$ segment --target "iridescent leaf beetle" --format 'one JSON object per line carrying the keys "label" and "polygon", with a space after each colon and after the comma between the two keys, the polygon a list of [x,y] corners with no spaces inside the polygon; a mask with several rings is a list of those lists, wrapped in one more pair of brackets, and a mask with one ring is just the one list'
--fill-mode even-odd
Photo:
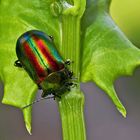
{"label": "iridescent leaf beetle", "polygon": [[67,91],[69,91],[72,85],[73,86],[74,85],[72,81],[73,73],[68,69],[68,65],[70,65],[70,61],[69,59],[65,61],[62,58],[58,52],[55,46],[53,39],[53,37],[51,36],[46,35],[44,32],[36,30],[31,30],[24,33],[18,38],[16,46],[16,52],[18,59],[19,60],[16,60],[14,65],[18,67],[21,67],[25,69],[33,81],[38,85],[39,89],[43,90],[41,97],[44,98],[51,94],[54,98],[57,97],[61,97],[61,95]]}

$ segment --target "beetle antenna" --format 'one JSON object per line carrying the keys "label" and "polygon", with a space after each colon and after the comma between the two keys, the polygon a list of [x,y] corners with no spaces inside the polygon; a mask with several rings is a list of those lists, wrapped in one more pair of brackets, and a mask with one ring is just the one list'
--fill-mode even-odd
{"label": "beetle antenna", "polygon": [[48,99],[52,99],[53,98],[54,100],[54,96],[52,97],[44,97],[34,101],[31,103],[21,108],[24,109],[36,103],[42,101],[40,100]]}

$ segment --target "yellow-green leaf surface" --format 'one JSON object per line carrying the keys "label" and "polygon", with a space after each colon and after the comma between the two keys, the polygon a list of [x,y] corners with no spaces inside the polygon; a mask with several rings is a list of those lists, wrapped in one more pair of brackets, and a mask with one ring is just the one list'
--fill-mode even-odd
{"label": "yellow-green leaf surface", "polygon": [[[16,41],[17,39],[20,35],[28,30],[35,29],[41,30],[47,33],[48,34],[55,36],[55,43],[59,46],[58,42],[60,42],[58,36],[59,34],[58,29],[59,25],[56,19],[58,19],[56,17],[52,16],[50,8],[51,2],[51,0],[32,0],[34,1],[26,0],[23,1],[19,0],[1,0],[0,3],[0,76],[1,80],[4,84],[4,94],[2,102],[5,104],[12,105],[16,107],[21,108],[26,105],[30,103],[34,100],[35,96],[35,94],[37,91],[37,87],[29,77],[27,73],[22,69],[14,66],[14,61],[17,60],[16,54],[15,51]],[[28,131],[31,132],[31,107],[23,110],[25,123]]]}
{"label": "yellow-green leaf surface", "polygon": [[[125,36],[113,21],[108,12],[109,10],[110,0],[90,0],[87,6],[87,10],[83,19],[83,28],[85,31],[84,39],[83,44],[83,56],[82,63],[83,61],[82,68],[82,81],[85,82],[89,81],[93,81],[101,88],[107,93],[123,116],[126,116],[126,111],[117,96],[113,86],[114,82],[119,76],[126,75],[131,75],[135,67],[139,65],[140,63],[140,50],[135,47]],[[94,3],[93,6],[89,6],[93,3]],[[92,18],[87,18],[87,17],[91,17]],[[91,15],[92,13],[92,16],[88,16]]]}
{"label": "yellow-green leaf surface", "polygon": [[[73,71],[78,79],[81,74],[81,82],[93,81],[107,93],[123,116],[126,116],[126,111],[117,96],[113,86],[114,82],[119,76],[126,75],[131,75],[135,67],[139,65],[140,61],[140,51],[129,41],[112,20],[109,14],[109,7],[111,0],[41,0],[26,0],[22,1],[18,0],[0,0],[0,77],[4,84],[4,96],[2,102],[20,108],[30,103],[34,100],[37,91],[37,87],[29,77],[27,73],[21,68],[14,67],[14,61],[17,60],[15,49],[17,39],[20,35],[28,30],[35,29],[41,30],[54,37],[54,41],[59,50],[59,47],[64,58],[69,58],[75,61],[73,65]],[[24,118],[26,126],[29,132],[31,132],[31,107],[30,107],[23,110]],[[65,95],[69,97],[70,96],[77,97],[79,92],[82,108],[83,106],[83,98],[81,92],[79,91]],[[65,109],[65,98],[63,98],[62,103],[60,99],[59,106],[63,112],[62,105]],[[84,133],[84,123],[82,123],[81,127]],[[85,6],[85,2],[87,2],[87,6],[84,14]],[[65,121],[65,114],[61,120]],[[83,122],[83,116],[82,116],[80,122]],[[67,134],[65,134],[65,138],[67,138]],[[83,138],[85,140],[85,134],[84,134]],[[69,120],[67,124],[70,124]],[[69,100],[73,102],[74,100]],[[63,114],[65,113],[59,111]],[[79,134],[79,139],[81,139]],[[79,86],[77,86],[78,90]]]}

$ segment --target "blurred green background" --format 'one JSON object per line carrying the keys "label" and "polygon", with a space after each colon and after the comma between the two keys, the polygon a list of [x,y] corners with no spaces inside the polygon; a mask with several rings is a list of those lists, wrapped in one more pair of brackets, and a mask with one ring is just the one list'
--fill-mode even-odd
{"label": "blurred green background", "polygon": [[140,0],[112,0],[112,3],[110,8],[110,12],[112,16],[115,21],[119,26],[122,30],[128,37],[133,43],[139,47],[140,47]]}

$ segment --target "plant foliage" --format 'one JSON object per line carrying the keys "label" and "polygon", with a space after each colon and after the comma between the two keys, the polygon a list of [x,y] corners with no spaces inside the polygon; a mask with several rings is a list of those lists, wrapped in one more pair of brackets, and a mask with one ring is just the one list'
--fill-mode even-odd
{"label": "plant foliage", "polygon": [[[36,0],[32,1],[26,0],[22,1],[18,0],[13,0],[11,5],[11,0],[1,0],[0,3],[0,67],[0,78],[4,85],[4,94],[2,102],[5,104],[11,105],[20,108],[30,103],[34,100],[37,91],[37,87],[29,77],[28,75],[23,69],[14,67],[14,61],[17,60],[15,51],[16,41],[19,36],[23,33],[29,30],[34,29],[41,30],[45,32],[50,35],[54,36],[56,45],[61,51],[61,37],[60,39],[61,31],[61,23],[60,21],[61,13],[67,15],[68,13],[76,15],[78,11],[82,18],[81,25],[81,59],[80,66],[81,64],[81,81],[84,82],[92,81],[94,82],[107,93],[123,116],[126,116],[126,111],[117,96],[113,85],[114,81],[119,77],[123,75],[131,75],[135,67],[139,65],[140,61],[140,50],[135,47],[125,36],[113,21],[109,14],[109,10],[110,0],[88,0],[84,16],[82,16],[84,10],[75,10],[82,5],[84,6],[85,0],[42,0]],[[26,126],[29,132],[31,132],[31,107],[23,110],[24,118]],[[64,5],[67,6],[65,2],[69,2],[69,5],[71,5],[70,9],[63,11]]]}

